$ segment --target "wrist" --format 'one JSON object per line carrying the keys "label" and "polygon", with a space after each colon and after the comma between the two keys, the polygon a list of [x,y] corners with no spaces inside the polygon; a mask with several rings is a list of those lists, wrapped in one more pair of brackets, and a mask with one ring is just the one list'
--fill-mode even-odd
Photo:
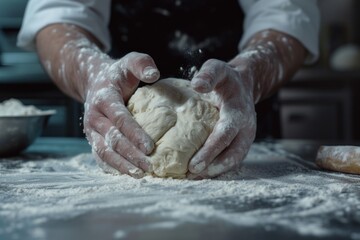
{"label": "wrist", "polygon": [[104,73],[114,61],[106,54],[101,51],[96,45],[91,42],[84,39],[79,39],[70,44],[73,46],[67,48],[68,53],[63,54],[70,60],[66,63],[66,57],[63,61],[68,65],[68,71],[65,73],[68,74],[68,81],[73,84],[78,96],[82,102],[85,102],[87,94],[89,90],[95,82],[101,78]]}
{"label": "wrist", "polygon": [[247,72],[243,74],[253,81],[253,89],[254,101],[256,103],[269,96],[281,87],[280,86],[291,78],[295,72],[302,64],[305,58],[306,52],[304,47],[294,38],[284,33],[273,30],[265,30],[254,34],[240,54],[230,61],[230,64],[241,71]]}
{"label": "wrist", "polygon": [[244,50],[233,59],[230,63],[238,69],[245,72],[245,76],[252,80],[253,84],[253,88],[252,89],[254,97],[254,102],[257,103],[272,94],[281,84],[286,79],[285,75],[286,71],[286,64],[283,63],[281,56],[276,45],[271,42],[261,42],[256,45],[250,46]]}
{"label": "wrist", "polygon": [[[38,33],[36,38],[37,52],[45,69],[59,89],[71,97],[81,102],[84,102],[86,94],[86,90],[89,84],[89,78],[92,72],[95,74],[97,63],[94,62],[101,60],[105,62],[106,56],[99,48],[95,38],[84,30],[74,25],[60,24],[53,24],[44,28]],[[91,67],[92,66],[93,70],[89,71]]]}
{"label": "wrist", "polygon": [[107,72],[110,67],[115,61],[111,59],[108,55],[99,52],[95,52],[91,49],[80,49],[80,54],[77,58],[77,63],[75,64],[76,68],[74,73],[75,75],[75,79],[79,79],[78,83],[78,89],[81,94],[84,103],[88,94],[91,89],[98,85],[100,87],[105,81],[105,76]]}

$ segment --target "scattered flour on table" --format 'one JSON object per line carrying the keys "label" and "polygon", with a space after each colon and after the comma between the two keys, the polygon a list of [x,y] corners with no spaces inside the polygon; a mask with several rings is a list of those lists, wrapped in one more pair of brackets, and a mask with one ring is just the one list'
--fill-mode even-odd
{"label": "scattered flour on table", "polygon": [[[261,227],[268,229],[285,228],[302,235],[323,237],[333,234],[346,234],[352,231],[352,239],[358,239],[353,236],[360,236],[359,227],[355,231],[351,226],[360,226],[360,180],[357,176],[322,172],[308,167],[295,156],[270,143],[254,143],[240,171],[227,174],[216,179],[198,181],[156,178],[148,176],[141,179],[135,179],[125,175],[104,174],[90,154],[82,154],[71,158],[22,161],[14,159],[0,161],[0,227],[0,235],[13,235],[25,228],[37,229],[32,235],[46,235],[46,231],[40,226],[50,220],[70,219],[90,212],[116,208],[125,213],[164,217],[170,221],[151,224],[147,228],[158,229],[171,229],[185,223],[205,223],[214,219],[241,227]],[[116,239],[125,238],[130,230],[120,226],[113,234]]]}
{"label": "scattered flour on table", "polygon": [[19,100],[11,98],[0,103],[0,117],[9,116],[23,116],[40,115],[45,114],[52,113],[54,112],[53,110],[43,111],[39,109],[32,105],[25,105]]}

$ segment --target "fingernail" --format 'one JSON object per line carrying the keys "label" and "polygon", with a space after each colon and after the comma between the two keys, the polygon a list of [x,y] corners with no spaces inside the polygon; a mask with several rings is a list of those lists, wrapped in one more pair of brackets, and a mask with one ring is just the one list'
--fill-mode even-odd
{"label": "fingernail", "polygon": [[140,147],[140,149],[143,153],[147,155],[151,153],[153,151],[154,147],[154,143],[151,141],[146,141],[148,142],[141,143],[139,149]]}
{"label": "fingernail", "polygon": [[129,170],[129,175],[130,175],[135,178],[140,178],[144,177],[144,172],[141,170],[137,168],[134,168]]}
{"label": "fingernail", "polygon": [[194,173],[199,173],[203,171],[205,169],[206,165],[204,161],[203,161],[199,163],[194,166],[193,168],[194,172],[193,170]]}
{"label": "fingernail", "polygon": [[192,80],[193,86],[194,87],[201,90],[205,91],[209,91],[211,90],[211,86],[210,86],[209,82],[202,80],[204,79],[197,78],[195,78]]}
{"label": "fingernail", "polygon": [[154,79],[154,78],[159,76],[159,72],[156,68],[149,66],[147,67],[143,70],[143,73],[146,79]]}

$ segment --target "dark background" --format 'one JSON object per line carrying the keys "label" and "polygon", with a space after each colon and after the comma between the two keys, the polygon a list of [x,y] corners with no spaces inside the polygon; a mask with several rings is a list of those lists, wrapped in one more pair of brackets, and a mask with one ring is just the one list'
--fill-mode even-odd
{"label": "dark background", "polygon": [[[281,129],[282,138],[309,139],[326,139],[351,141],[360,139],[360,128],[357,123],[360,122],[360,116],[357,106],[360,101],[358,94],[360,87],[360,68],[354,67],[340,70],[331,64],[334,52],[343,46],[349,44],[360,45],[360,29],[355,29],[360,23],[360,19],[356,15],[360,9],[359,0],[320,0],[319,4],[322,16],[320,39],[320,45],[321,55],[319,60],[310,66],[303,67],[296,75],[279,93],[279,100],[276,107],[280,109]],[[49,124],[43,133],[44,136],[58,136],[79,137],[83,136],[81,122],[81,118],[83,114],[82,105],[67,97],[57,89],[42,69],[35,53],[22,51],[16,47],[16,37],[22,21],[22,17],[27,0],[1,0],[0,5],[0,101],[13,97],[19,99],[26,104],[33,104],[42,109],[55,109],[58,113],[50,118]]]}

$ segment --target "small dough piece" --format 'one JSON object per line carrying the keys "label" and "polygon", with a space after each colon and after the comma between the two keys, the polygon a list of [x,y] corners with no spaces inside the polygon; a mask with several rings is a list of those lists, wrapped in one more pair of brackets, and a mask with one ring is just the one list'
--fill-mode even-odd
{"label": "small dough piece", "polygon": [[317,152],[316,161],[315,161],[318,166],[325,169],[340,172],[356,174],[360,174],[360,147],[354,146],[321,146]]}
{"label": "small dough piece", "polygon": [[187,173],[189,160],[204,143],[212,131],[219,118],[219,111],[210,101],[209,94],[200,94],[193,90],[188,80],[172,78],[168,78],[159,81],[154,84],[139,88],[128,101],[128,109],[132,113],[134,118],[156,143],[154,152],[150,156],[151,163],[152,161],[154,174],[159,177],[185,178]]}

